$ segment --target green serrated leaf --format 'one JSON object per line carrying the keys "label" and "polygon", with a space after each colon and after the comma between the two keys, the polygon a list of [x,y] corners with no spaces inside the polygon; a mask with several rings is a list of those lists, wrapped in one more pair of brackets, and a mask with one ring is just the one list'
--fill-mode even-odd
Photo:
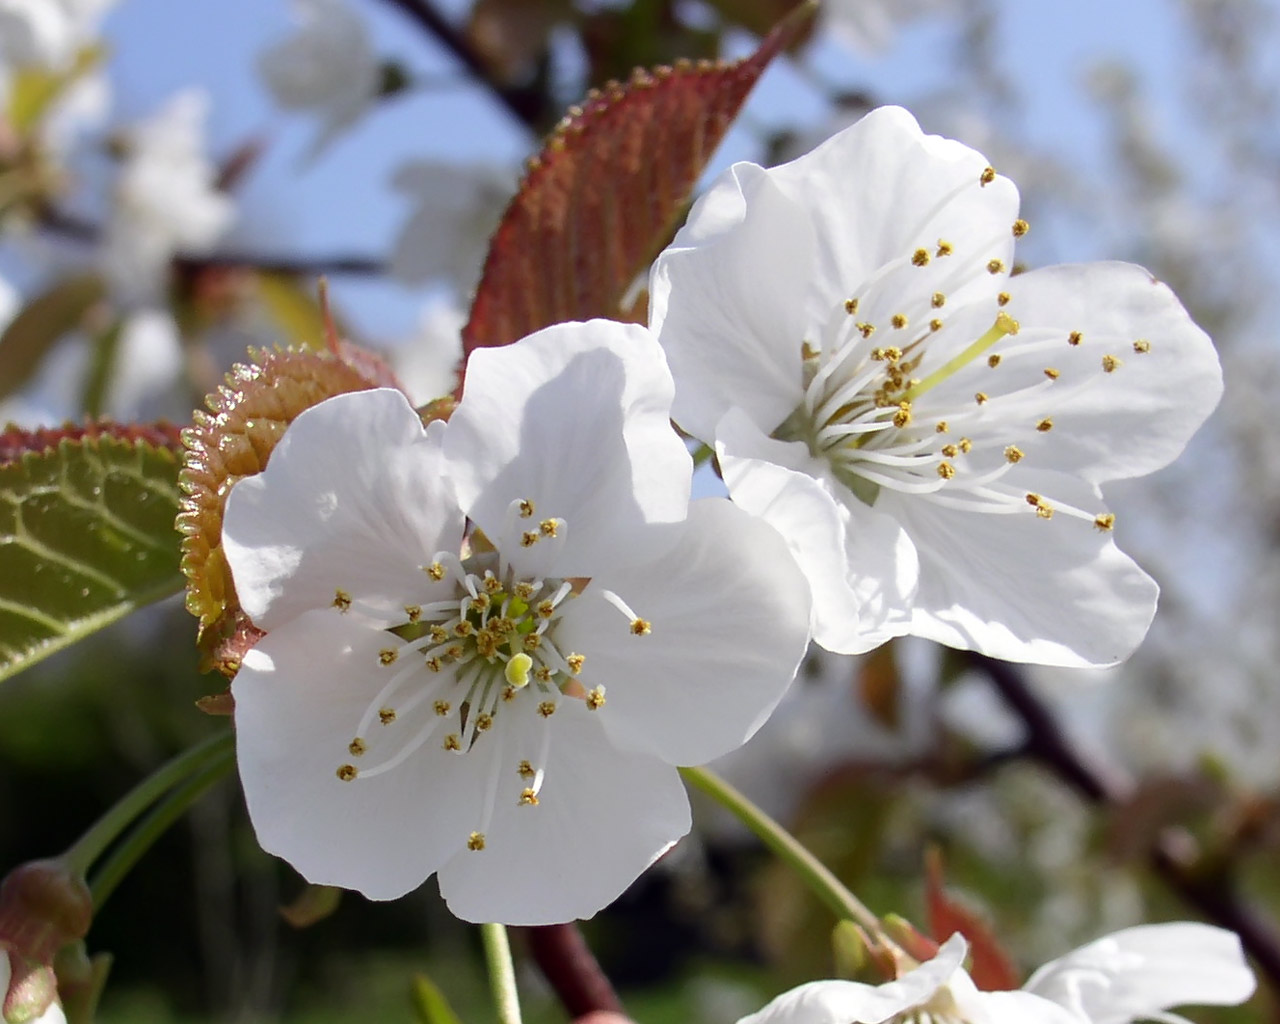
{"label": "green serrated leaf", "polygon": [[412,984],[412,1000],[416,1019],[423,1024],[461,1024],[460,1020],[437,985],[427,975],[419,973],[414,976]]}
{"label": "green serrated leaf", "polygon": [[101,437],[76,441],[66,439],[44,451],[27,453],[0,468],[0,681],[137,609],[179,591],[184,581],[179,569],[179,538],[173,526],[180,499],[177,458],[171,450],[142,442]]}

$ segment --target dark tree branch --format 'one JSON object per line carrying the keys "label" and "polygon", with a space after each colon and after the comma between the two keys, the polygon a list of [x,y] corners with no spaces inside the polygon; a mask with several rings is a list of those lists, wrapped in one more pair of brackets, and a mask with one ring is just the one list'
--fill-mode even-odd
{"label": "dark tree branch", "polygon": [[[1149,866],[1168,888],[1207,919],[1238,934],[1243,945],[1275,990],[1280,991],[1280,930],[1239,895],[1229,861],[1205,868],[1194,840],[1183,831],[1170,827],[1160,831],[1149,855]],[[1021,672],[1013,665],[975,654],[969,658],[984,673],[1012,711],[1018,715],[1028,732],[1025,753],[1046,766],[1092,804],[1105,807],[1124,804],[1135,790],[1132,781],[1106,767],[1090,761],[1071,743],[1047,705],[1029,688]]]}
{"label": "dark tree branch", "polygon": [[495,98],[517,119],[537,135],[543,134],[550,100],[540,87],[509,87],[494,79],[492,70],[463,34],[427,0],[384,0],[391,6],[399,9],[408,17],[424,29],[465,66],[472,76],[491,91]]}
{"label": "dark tree branch", "polygon": [[577,925],[571,923],[555,925],[521,928],[535,961],[558,996],[570,1018],[582,1017],[592,1013],[623,1013],[622,1005],[612,986],[587,945]]}

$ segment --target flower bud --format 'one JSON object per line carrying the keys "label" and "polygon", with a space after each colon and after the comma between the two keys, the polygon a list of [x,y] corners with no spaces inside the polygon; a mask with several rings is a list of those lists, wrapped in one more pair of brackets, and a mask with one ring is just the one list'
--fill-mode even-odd
{"label": "flower bud", "polygon": [[56,979],[52,967],[35,962],[0,947],[0,994],[3,998],[0,1004],[0,1021],[4,1024],[66,1024],[66,1018],[58,1001]]}
{"label": "flower bud", "polygon": [[49,965],[60,948],[85,936],[92,920],[92,898],[85,881],[61,860],[50,859],[28,862],[13,870],[0,884],[0,946],[38,964]]}

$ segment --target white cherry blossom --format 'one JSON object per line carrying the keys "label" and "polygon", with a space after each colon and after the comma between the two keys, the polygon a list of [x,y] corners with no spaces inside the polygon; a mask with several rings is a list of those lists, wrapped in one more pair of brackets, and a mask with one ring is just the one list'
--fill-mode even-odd
{"label": "white cherry blossom", "polygon": [[259,70],[275,101],[284,109],[316,113],[322,123],[309,155],[314,156],[343,131],[349,127],[375,102],[381,85],[381,67],[363,18],[343,0],[295,0],[294,7],[300,27],[296,34],[271,46],[259,56]]}
{"label": "white cherry blossom", "polygon": [[542,924],[593,915],[689,828],[689,806],[674,765],[702,763],[746,741],[780,699],[804,652],[809,618],[807,587],[781,536],[722,498],[689,503],[691,460],[669,422],[672,382],[660,350],[644,328],[599,321],[555,326],[508,347],[472,353],[462,400],[449,422],[424,427],[401,393],[384,389],[335,397],[299,415],[273,451],[265,472],[236,484],[227,503],[223,539],[241,605],[267,635],[245,658],[233,686],[241,779],[259,841],[314,882],[357,889],[373,899],[396,898],[435,872],[450,908],[463,919]]}
{"label": "white cherry blossom", "polygon": [[1221,396],[1221,374],[1212,345],[1167,288],[1138,266],[1120,263],[1056,266],[1014,275],[1014,241],[1029,228],[1018,216],[1018,191],[973,149],[923,132],[905,110],[883,107],[792,163],[768,170],[738,162],[713,184],[651,272],[651,319],[678,381],[673,416],[693,436],[714,443],[732,500],[774,524],[788,539],[813,588],[816,641],[832,650],[854,654],[905,632],[1008,659],[1072,666],[1115,663],[1141,642],[1154,611],[1157,586],[1113,543],[1114,516],[1104,507],[1099,484],[1152,472],[1175,458]]}
{"label": "white cherry blossom", "polygon": [[760,1011],[740,1020],[737,1024],[906,1024],[927,1020],[939,1024],[1130,1024],[1143,1020],[1182,1021],[1167,1009],[1182,1005],[1240,1005],[1253,994],[1255,983],[1235,934],[1199,923],[1136,926],[1099,939],[1039,968],[1021,991],[979,992],[961,966],[967,949],[962,936],[953,935],[931,960],[894,981],[877,986],[845,981],[814,981],[780,995]]}
{"label": "white cherry blossom", "polygon": [[102,15],[116,0],[0,0],[0,60],[19,66],[34,66],[61,71],[71,63],[80,49],[91,42]]}

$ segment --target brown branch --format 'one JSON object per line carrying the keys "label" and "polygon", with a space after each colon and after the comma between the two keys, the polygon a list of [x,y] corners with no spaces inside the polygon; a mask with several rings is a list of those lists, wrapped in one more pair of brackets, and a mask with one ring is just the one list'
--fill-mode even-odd
{"label": "brown branch", "polygon": [[[1169,827],[1159,833],[1148,858],[1152,871],[1175,894],[1209,920],[1238,934],[1244,947],[1275,990],[1280,991],[1280,929],[1236,892],[1234,874],[1227,858],[1206,869],[1193,839],[1180,829]],[[972,653],[969,660],[984,673],[1012,711],[1018,715],[1028,732],[1024,753],[1051,770],[1089,802],[1104,807],[1124,804],[1134,791],[1134,783],[1108,767],[1093,762],[1071,743],[1047,705],[1029,688],[1020,670],[1013,665]]]}
{"label": "brown branch", "polygon": [[511,114],[537,135],[543,134],[550,103],[549,98],[539,86],[511,87],[497,81],[491,69],[462,32],[438,11],[429,0],[384,0],[391,6],[397,8],[423,28],[464,65],[474,78],[488,89]]}
{"label": "brown branch", "polygon": [[534,959],[571,1018],[578,1018],[594,1013],[622,1013],[623,1009],[618,996],[587,945],[577,925],[570,923],[519,929],[524,935]]}

